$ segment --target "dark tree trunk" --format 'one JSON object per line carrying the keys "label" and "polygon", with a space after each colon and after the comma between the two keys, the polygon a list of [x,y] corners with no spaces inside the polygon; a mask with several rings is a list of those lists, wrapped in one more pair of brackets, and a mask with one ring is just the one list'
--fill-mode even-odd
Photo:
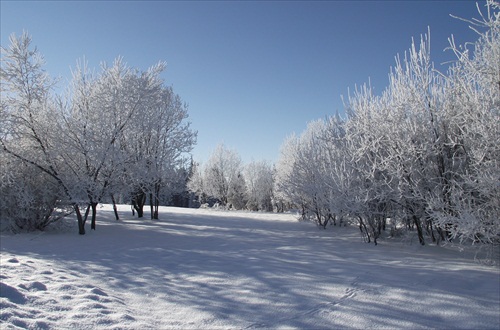
{"label": "dark tree trunk", "polygon": [[444,230],[440,227],[437,227],[437,231],[442,242],[443,241],[446,239],[446,234]]}
{"label": "dark tree trunk", "polygon": [[330,217],[332,221],[334,226],[338,225],[337,224],[337,216],[335,215],[330,214],[329,217]]}
{"label": "dark tree trunk", "polygon": [[146,195],[144,192],[140,191],[132,198],[132,203],[133,209],[137,212],[138,218],[142,218],[143,216],[143,208],[146,201]]}
{"label": "dark tree trunk", "polygon": [[155,198],[154,203],[154,209],[152,215],[152,219],[158,220],[159,218],[159,198]]}
{"label": "dark tree trunk", "polygon": [[[381,233],[380,230],[381,230],[381,226],[380,217],[375,215],[371,215],[368,219],[368,224],[370,228],[370,232],[372,233],[372,237],[375,245],[377,245],[377,240]],[[365,231],[366,229],[366,224],[365,226]]]}
{"label": "dark tree trunk", "polygon": [[160,193],[160,183],[156,183],[158,184],[155,184],[154,203],[154,209],[152,213],[152,219],[158,220],[159,218],[159,211]]}
{"label": "dark tree trunk", "polygon": [[325,218],[325,219],[322,226],[324,230],[325,228],[326,230],[327,225],[329,221],[329,218]]}
{"label": "dark tree trunk", "polygon": [[316,209],[314,212],[315,213],[317,218],[318,224],[321,227],[323,227],[323,224],[320,212],[318,212],[320,211]]}
{"label": "dark tree trunk", "polygon": [[366,241],[364,242],[370,243],[371,242],[369,233],[367,228],[364,222],[362,217],[360,216],[358,216],[359,222],[359,228],[363,237],[363,239]]}
{"label": "dark tree trunk", "polygon": [[97,229],[96,228],[96,208],[98,203],[94,202],[92,202],[91,205],[92,211],[91,228],[93,230]]}
{"label": "dark tree trunk", "polygon": [[430,231],[432,242],[437,243],[439,246],[439,241],[437,241],[437,240],[434,233],[434,229],[432,224],[432,220],[428,219],[427,222],[427,229],[429,233]]}
{"label": "dark tree trunk", "polygon": [[139,206],[136,208],[135,209],[137,213],[138,218],[142,218],[143,216],[143,206],[145,205],[140,205],[142,206]]}
{"label": "dark tree trunk", "polygon": [[86,209],[85,214],[83,218],[83,224],[84,226],[88,218],[88,216],[90,209],[90,204],[88,204]]}
{"label": "dark tree trunk", "polygon": [[154,219],[154,208],[153,193],[151,193],[149,194],[150,206],[150,214],[151,220]]}
{"label": "dark tree trunk", "polygon": [[154,210],[152,218],[156,220],[160,219],[159,218],[159,203],[156,201],[155,200]]}
{"label": "dark tree trunk", "polygon": [[113,205],[113,210],[115,215],[115,219],[118,221],[119,220],[119,216],[118,214],[116,202],[113,194],[111,194],[111,198]]}
{"label": "dark tree trunk", "polygon": [[83,219],[78,204],[74,204],[73,207],[75,211],[77,217],[79,232],[80,235],[85,235],[85,228]]}
{"label": "dark tree trunk", "polygon": [[305,220],[306,220],[306,209],[304,204],[302,204],[302,219]]}
{"label": "dark tree trunk", "polygon": [[417,228],[417,232],[420,244],[423,245],[425,245],[425,241],[424,239],[422,227],[420,222],[416,215],[413,215],[413,220],[416,227]]}

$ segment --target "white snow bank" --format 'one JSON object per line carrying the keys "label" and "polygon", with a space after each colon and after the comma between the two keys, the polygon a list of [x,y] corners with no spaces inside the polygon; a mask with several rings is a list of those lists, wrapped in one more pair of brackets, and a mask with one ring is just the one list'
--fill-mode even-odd
{"label": "white snow bank", "polygon": [[120,206],[121,221],[114,221],[111,206],[105,205],[98,211],[97,230],[80,237],[75,228],[65,233],[45,233],[1,236],[0,311],[0,327],[4,329],[27,328],[47,329],[51,328],[196,329],[220,328],[228,329],[271,328],[325,329],[340,328],[431,328],[496,329],[500,328],[500,269],[480,265],[460,252],[433,246],[420,247],[384,242],[377,246],[362,243],[358,231],[352,228],[317,229],[313,224],[297,222],[293,215],[166,208],[160,208],[160,221],[133,219],[128,206]]}

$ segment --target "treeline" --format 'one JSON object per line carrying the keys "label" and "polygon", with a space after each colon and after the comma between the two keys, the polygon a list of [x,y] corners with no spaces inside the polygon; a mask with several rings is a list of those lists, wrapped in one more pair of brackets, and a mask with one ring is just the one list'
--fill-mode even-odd
{"label": "treeline", "polygon": [[445,74],[436,70],[430,57],[430,32],[421,37],[420,43],[413,43],[403,58],[398,56],[389,74],[389,86],[379,95],[375,95],[370,85],[359,86],[345,101],[345,117],[336,116],[312,122],[300,136],[290,136],[283,144],[279,160],[275,167],[259,161],[244,166],[236,151],[219,146],[204,166],[195,165],[188,186],[202,205],[217,205],[227,208],[272,211],[298,209],[303,219],[312,220],[325,229],[328,224],[352,223],[358,226],[366,241],[375,243],[385,230],[392,236],[415,231],[422,246],[428,239],[434,242],[455,241],[499,245],[500,241],[500,18],[498,2],[488,1],[486,15],[479,10],[481,19],[465,20],[479,35],[476,43],[458,46],[451,37],[449,49],[456,57]]}
{"label": "treeline", "polygon": [[253,211],[273,211],[274,207],[273,202],[274,170],[272,165],[264,161],[254,161],[248,164],[244,165],[237,151],[229,149],[221,143],[213,152],[207,162],[202,166],[199,164],[193,164],[190,178],[188,182],[187,187],[197,198],[198,205],[204,207],[208,206],[211,207],[216,206],[228,209],[245,209]]}
{"label": "treeline", "polygon": [[161,62],[144,71],[128,67],[120,57],[111,65],[102,64],[98,73],[90,69],[84,61],[79,62],[73,71],[71,81],[61,96],[52,91],[56,82],[44,71],[42,55],[31,44],[31,38],[26,32],[19,37],[11,35],[9,48],[2,47],[0,127],[0,229],[23,230],[41,229],[73,211],[76,215],[80,234],[85,234],[85,224],[90,213],[92,230],[96,225],[96,206],[103,201],[134,201],[135,207],[142,209],[147,197],[151,205],[153,218],[157,218],[160,200],[183,193],[189,173],[190,162],[186,156],[196,141],[196,132],[190,128],[186,103],[165,83],[161,76],[166,64]]}
{"label": "treeline", "polygon": [[357,89],[345,100],[347,118],[337,116],[312,122],[300,136],[290,136],[283,145],[280,159],[276,166],[275,198],[290,202],[301,209],[303,217],[314,220],[321,226],[342,221],[350,221],[358,225],[366,240],[375,242],[386,228],[392,231],[415,231],[422,246],[429,239],[435,242],[453,240],[500,245],[500,20],[499,3],[488,1],[486,14],[481,14],[482,19],[467,21],[478,34],[476,43],[458,46],[451,37],[449,50],[457,56],[446,73],[437,72],[431,62],[429,33],[422,37],[419,45],[414,43],[403,58],[398,57],[389,75],[389,84],[381,95],[375,95],[368,84]]}

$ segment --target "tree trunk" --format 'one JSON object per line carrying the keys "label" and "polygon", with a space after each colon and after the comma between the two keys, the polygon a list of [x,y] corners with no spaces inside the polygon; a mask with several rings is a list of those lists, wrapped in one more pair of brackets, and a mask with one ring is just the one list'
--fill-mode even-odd
{"label": "tree trunk", "polygon": [[436,241],[439,246],[439,243],[436,238],[434,233],[434,229],[432,224],[432,220],[428,219],[430,220],[427,220],[428,231],[430,232],[431,236],[432,242],[436,243]]}
{"label": "tree trunk", "polygon": [[318,212],[320,211],[316,209],[314,212],[315,213],[317,218],[318,226],[323,227],[323,225],[320,212]]}
{"label": "tree trunk", "polygon": [[364,242],[370,243],[371,242],[369,233],[367,228],[364,222],[362,217],[360,216],[358,216],[359,222],[359,228],[363,237],[363,239],[366,241]]}
{"label": "tree trunk", "polygon": [[146,200],[146,196],[144,192],[141,191],[135,195],[132,199],[132,205],[136,212],[137,211],[138,218],[142,218],[143,216],[143,208]]}
{"label": "tree trunk", "polygon": [[150,206],[150,215],[152,221],[154,218],[154,208],[153,193],[151,193],[149,194]]}
{"label": "tree trunk", "polygon": [[413,215],[413,219],[415,226],[416,226],[418,235],[419,241],[421,245],[425,245],[425,241],[424,239],[422,227],[420,222],[416,215]]}
{"label": "tree trunk", "polygon": [[119,220],[119,216],[118,214],[116,202],[113,194],[111,194],[111,198],[113,206],[113,210],[115,215],[115,219],[118,221]]}
{"label": "tree trunk", "polygon": [[159,218],[159,203],[156,199],[155,201],[153,217],[153,219],[158,220]]}
{"label": "tree trunk", "polygon": [[323,229],[326,229],[327,225],[329,221],[329,218],[325,218],[323,225]]}
{"label": "tree trunk", "polygon": [[92,211],[91,228],[93,230],[97,229],[96,228],[96,208],[98,203],[94,202],[91,203]]}
{"label": "tree trunk", "polygon": [[143,216],[143,204],[141,205],[136,208],[135,209],[137,213],[138,217],[138,218],[142,218]]}
{"label": "tree trunk", "polygon": [[158,183],[155,185],[154,202],[154,210],[152,213],[152,219],[158,220],[159,218],[159,204],[160,200],[159,196],[160,192],[160,183]]}
{"label": "tree trunk", "polygon": [[90,204],[88,204],[86,210],[85,214],[82,221],[83,221],[83,224],[84,226],[88,218],[88,216],[90,209]]}
{"label": "tree trunk", "polygon": [[74,204],[73,207],[76,213],[77,217],[79,232],[80,235],[85,235],[85,231],[84,222],[79,208],[78,204]]}

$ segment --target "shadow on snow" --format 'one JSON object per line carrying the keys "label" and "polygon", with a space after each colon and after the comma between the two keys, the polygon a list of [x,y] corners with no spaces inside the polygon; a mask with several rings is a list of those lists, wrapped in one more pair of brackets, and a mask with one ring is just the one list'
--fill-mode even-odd
{"label": "shadow on snow", "polygon": [[97,230],[84,236],[46,234],[36,239],[30,250],[20,244],[2,251],[49,260],[84,277],[91,277],[114,292],[132,292],[157,305],[162,302],[185,306],[211,315],[216,319],[237,327],[254,328],[285,326],[303,328],[366,327],[472,327],[489,328],[498,320],[498,294],[489,292],[494,271],[481,268],[451,254],[441,253],[438,260],[428,250],[404,247],[396,251],[393,247],[381,245],[377,247],[362,243],[357,230],[353,228],[335,228],[331,230],[318,230],[313,225],[294,221],[259,219],[250,214],[225,212],[215,215],[199,210],[188,213],[163,208],[162,220],[131,219],[123,206],[120,215],[123,221],[115,221],[111,210],[99,210]]}

